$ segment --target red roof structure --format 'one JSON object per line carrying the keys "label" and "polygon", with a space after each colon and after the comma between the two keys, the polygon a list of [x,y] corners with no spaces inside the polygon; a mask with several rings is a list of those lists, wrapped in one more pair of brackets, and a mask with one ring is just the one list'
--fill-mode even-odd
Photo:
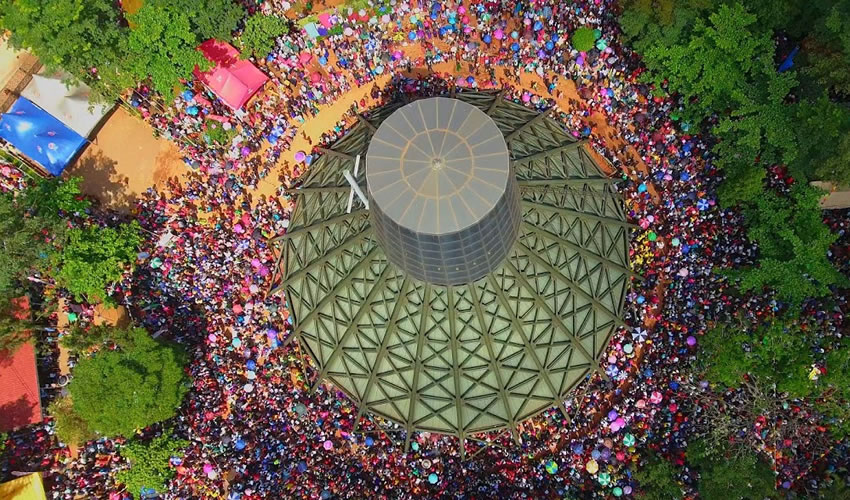
{"label": "red roof structure", "polygon": [[0,351],[0,432],[6,432],[42,421],[42,412],[36,363],[35,349],[32,342],[26,342],[13,353],[6,351]]}
{"label": "red roof structure", "polygon": [[238,51],[228,43],[211,39],[201,44],[198,48],[215,66],[211,69],[202,73],[196,66],[194,74],[228,106],[235,110],[241,108],[265,83],[269,78],[249,61],[241,59]]}

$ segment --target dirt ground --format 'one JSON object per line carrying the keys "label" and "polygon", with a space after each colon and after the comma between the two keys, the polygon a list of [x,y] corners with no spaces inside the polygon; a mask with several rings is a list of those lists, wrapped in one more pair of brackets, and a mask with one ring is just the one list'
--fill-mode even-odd
{"label": "dirt ground", "polygon": [[82,189],[84,193],[97,197],[105,205],[120,211],[128,212],[139,195],[152,186],[162,187],[170,176],[184,176],[187,170],[175,144],[163,139],[155,138],[149,125],[123,108],[117,107],[108,117],[74,165],[67,170],[65,175],[79,176],[83,178]]}

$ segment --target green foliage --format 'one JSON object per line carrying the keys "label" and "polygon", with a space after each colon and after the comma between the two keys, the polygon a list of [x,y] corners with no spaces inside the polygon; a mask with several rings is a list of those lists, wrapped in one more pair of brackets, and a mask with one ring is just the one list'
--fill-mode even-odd
{"label": "green foliage", "polygon": [[766,174],[765,169],[747,164],[736,163],[725,168],[726,178],[722,184],[718,187],[718,197],[722,208],[729,208],[742,203],[752,203],[762,194],[764,187],[764,181]]}
{"label": "green foliage", "polygon": [[224,146],[230,146],[232,140],[238,133],[236,129],[232,128],[229,130],[225,130],[221,123],[215,120],[209,119],[205,123],[205,135],[209,142]]}
{"label": "green foliage", "polygon": [[23,292],[22,282],[33,270],[41,268],[46,264],[48,255],[52,252],[53,246],[43,231],[49,234],[63,233],[63,227],[37,215],[30,216],[20,197],[16,198],[10,193],[0,194],[0,299],[8,299]]}
{"label": "green foliage", "polygon": [[93,226],[71,229],[68,234],[68,241],[62,252],[54,255],[54,278],[59,286],[66,288],[76,300],[92,302],[107,300],[108,294],[107,289],[122,278],[124,270],[135,261],[137,249],[142,240],[138,222],[134,221],[115,228]]}
{"label": "green foliage", "polygon": [[133,85],[133,80],[126,70],[128,59],[128,29],[122,25],[121,13],[115,1],[109,0],[57,0],[51,1],[20,0],[0,2],[0,26],[12,33],[9,42],[12,47],[29,50],[50,68],[67,70],[74,81],[83,81],[92,87],[94,100],[114,101],[123,90]]}
{"label": "green foliage", "polygon": [[13,306],[8,300],[0,299],[0,351],[8,350],[14,352],[23,344],[32,337],[32,329],[36,327],[35,323],[29,319],[20,320],[13,315]]}
{"label": "green foliage", "polygon": [[77,327],[61,337],[61,345],[76,354],[83,354],[95,347],[109,347],[113,345],[117,346],[123,349],[134,349],[135,328],[131,327],[124,328],[107,325],[98,325],[85,330]]}
{"label": "green foliage", "polygon": [[78,446],[92,439],[96,438],[96,434],[90,430],[85,421],[78,415],[74,412],[72,400],[67,396],[54,400],[48,407],[48,412],[54,420],[54,427],[57,437],[65,444]]}
{"label": "green foliage", "polygon": [[821,390],[824,396],[817,401],[818,409],[830,418],[830,431],[836,439],[843,439],[850,435],[850,342],[845,338],[841,343],[835,346],[828,352],[825,362],[826,373],[819,380]]}
{"label": "green foliage", "polygon": [[836,93],[844,97],[850,97],[850,0],[839,0],[825,1],[815,1],[807,10],[815,13],[811,26],[806,26],[806,31],[809,35],[803,44],[805,61],[803,72],[822,88]]}
{"label": "green foliage", "polygon": [[202,40],[213,39],[230,42],[233,38],[232,34],[238,23],[245,17],[245,11],[239,3],[232,0],[146,0],[146,2],[154,1],[164,6],[168,6],[187,15],[191,23],[191,30]]}
{"label": "green foliage", "polygon": [[239,37],[239,41],[242,51],[242,57],[246,58],[252,55],[258,58],[264,58],[273,50],[275,41],[280,36],[288,32],[288,21],[275,16],[268,16],[261,14],[257,14],[250,17],[246,22],[244,30]]}
{"label": "green foliage", "polygon": [[816,99],[802,101],[795,105],[795,114],[798,150],[797,160],[790,165],[793,174],[802,179],[810,179],[832,181],[842,184],[850,183],[850,141],[850,110],[832,101],[824,94]]}
{"label": "green foliage", "polygon": [[107,436],[131,436],[138,430],[153,424],[173,417],[188,389],[186,377],[182,369],[188,358],[179,346],[159,341],[150,337],[144,329],[138,328],[132,330],[131,337],[125,346],[117,350],[102,349],[91,357],[84,359],[75,367],[69,389],[73,402],[74,411],[85,421],[92,430]]}
{"label": "green foliage", "polygon": [[845,500],[850,498],[850,488],[847,484],[846,479],[840,475],[831,475],[827,488],[819,490],[818,498],[825,500]]}
{"label": "green foliage", "polygon": [[700,471],[700,479],[698,485],[698,490],[702,498],[711,499],[729,498],[734,499],[761,500],[768,498],[780,498],[775,489],[775,475],[769,466],[756,455],[751,452],[742,451],[732,456],[718,456],[708,452],[704,442],[696,441],[688,445],[687,456],[690,462],[698,467]]}
{"label": "green foliage", "polygon": [[131,468],[119,472],[116,476],[117,481],[124,484],[129,492],[138,497],[143,489],[152,489],[158,492],[163,492],[168,481],[174,477],[174,470],[169,466],[169,461],[172,456],[183,456],[182,449],[188,446],[189,442],[185,440],[174,439],[170,434],[164,434],[147,442],[132,440],[120,449],[121,455],[130,462]]}
{"label": "green foliage", "polygon": [[193,70],[197,66],[203,70],[209,69],[211,64],[197,48],[201,40],[192,29],[190,13],[170,5],[166,2],[157,0],[145,2],[139,11],[128,17],[133,26],[128,43],[133,56],[130,62],[130,70],[140,81],[149,78],[154,88],[163,95],[172,96],[176,94],[182,79],[190,78]]}
{"label": "green foliage", "polygon": [[823,223],[819,206],[820,190],[797,184],[792,190],[790,197],[784,197],[772,192],[764,192],[745,213],[749,224],[748,237],[759,245],[759,259],[756,267],[730,272],[730,276],[739,280],[740,290],[760,292],[765,286],[774,289],[780,298],[792,304],[799,304],[808,297],[823,297],[830,293],[829,285],[846,285],[847,279],[838,272],[829,260],[827,254],[830,246],[837,238]]}
{"label": "green foliage", "polygon": [[596,39],[595,34],[593,29],[588,27],[580,27],[572,34],[572,44],[575,49],[580,52],[587,52],[594,48]]}
{"label": "green foliage", "polygon": [[39,178],[33,185],[23,192],[22,202],[23,206],[48,220],[59,221],[67,214],[72,214],[84,216],[91,203],[81,194],[80,185],[83,179],[79,177],[71,177],[67,179],[56,177],[49,178]]}
{"label": "green foliage", "polygon": [[636,498],[643,500],[679,500],[682,496],[682,490],[676,480],[676,470],[669,462],[659,457],[655,456],[646,464],[642,466],[635,472],[634,477],[638,482],[641,490],[637,493]]}
{"label": "green foliage", "polygon": [[845,132],[836,142],[835,153],[821,162],[812,162],[813,170],[812,175],[815,179],[832,181],[843,187],[850,186],[850,132]]}
{"label": "green foliage", "polygon": [[739,4],[723,5],[706,19],[696,16],[692,33],[680,40],[671,40],[672,44],[647,47],[643,55],[649,71],[649,79],[659,85],[666,79],[670,90],[679,93],[692,102],[689,110],[691,119],[698,121],[716,111],[730,109],[734,110],[753,103],[767,75],[775,74],[772,58],[773,54],[773,43],[770,32],[758,27],[755,16],[749,13]]}
{"label": "green foliage", "polygon": [[754,377],[764,384],[775,384],[777,390],[794,398],[809,396],[816,387],[815,383],[808,379],[808,374],[815,360],[805,335],[801,330],[798,324],[792,321],[779,319],[760,325],[743,324],[739,326],[731,325],[719,325],[707,332],[703,341],[704,356],[702,360],[707,381],[727,387],[739,387],[746,373]]}
{"label": "green foliage", "polygon": [[643,53],[653,47],[663,47],[667,48],[683,43],[690,34],[696,17],[702,14],[710,0],[631,0],[624,2],[625,8],[620,19],[620,23],[626,37],[638,52]]}

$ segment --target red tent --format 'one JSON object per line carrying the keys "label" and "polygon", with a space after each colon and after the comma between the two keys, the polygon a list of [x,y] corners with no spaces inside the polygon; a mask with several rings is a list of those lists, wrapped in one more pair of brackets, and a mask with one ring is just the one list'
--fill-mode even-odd
{"label": "red tent", "polygon": [[16,352],[0,351],[0,432],[5,432],[40,422],[42,418],[42,412],[36,363],[35,350],[32,343],[28,342],[18,348]]}
{"label": "red tent", "polygon": [[[5,432],[42,421],[42,411],[40,399],[38,376],[37,372],[35,350],[32,342],[27,342],[14,352],[0,351],[0,432]],[[16,319],[22,320],[29,317],[30,306],[28,297],[11,298],[11,310],[6,312]]]}
{"label": "red tent", "polygon": [[211,39],[201,44],[198,48],[215,66],[202,74],[197,66],[194,72],[196,77],[209,87],[222,101],[234,110],[239,109],[261,88],[269,78],[249,61],[240,59],[238,51],[228,43]]}

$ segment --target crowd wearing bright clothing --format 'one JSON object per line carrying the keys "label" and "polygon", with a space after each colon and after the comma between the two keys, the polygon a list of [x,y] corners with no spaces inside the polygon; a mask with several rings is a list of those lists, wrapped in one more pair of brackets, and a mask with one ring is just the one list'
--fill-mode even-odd
{"label": "crowd wearing bright clothing", "polygon": [[[166,498],[497,498],[632,497],[639,488],[633,477],[651,449],[676,463],[685,492],[692,492],[696,474],[685,466],[684,452],[711,400],[709,385],[687,368],[698,355],[701,337],[711,323],[739,310],[754,317],[773,313],[778,306],[773,297],[732,295],[716,269],[753,261],[754,249],[745,236],[740,215],[715,206],[717,175],[705,141],[678,117],[682,103],[657,96],[637,81],[639,58],[619,43],[619,29],[611,0],[500,2],[489,0],[458,3],[394,0],[387,5],[365,9],[333,8],[317,21],[319,37],[298,29],[280,38],[274,51],[257,64],[272,78],[264,90],[241,111],[230,111],[198,83],[189,82],[175,101],[165,104],[147,88],[138,87],[129,101],[160,135],[178,142],[191,175],[160,190],[150,189],[133,213],[151,236],[140,251],[135,271],[115,291],[145,327],[189,346],[192,389],[171,427],[191,443],[184,456],[171,461],[177,475],[160,494]],[[632,223],[630,262],[643,279],[632,283],[627,299],[625,325],[615,335],[601,364],[611,380],[591,376],[564,405],[570,421],[556,408],[521,424],[519,446],[507,435],[481,436],[490,446],[469,441],[462,461],[457,438],[417,432],[407,452],[398,433],[380,431],[374,418],[363,419],[355,431],[357,408],[339,391],[327,385],[308,391],[316,374],[294,342],[287,342],[292,327],[284,297],[268,295],[277,256],[269,239],[285,233],[294,203],[283,189],[295,184],[322,146],[343,135],[358,113],[395,99],[459,92],[469,89],[507,89],[504,97],[540,110],[556,108],[554,116],[608,160]],[[113,473],[126,465],[116,451],[118,441],[103,439],[87,443],[76,458],[54,437],[50,422],[10,435],[12,446],[2,470],[45,470],[52,499],[128,497]],[[740,432],[761,434],[766,428],[781,440],[763,438],[781,488],[809,487],[815,470],[846,468],[848,449],[824,439],[827,431],[803,425],[804,434],[788,435],[789,422],[810,420],[810,408],[789,408],[784,422],[756,422]],[[303,124],[355,88],[371,87],[367,98],[357,102],[307,151],[290,149]],[[807,317],[827,334],[843,327],[847,302],[839,296],[835,308],[808,302]],[[570,35],[580,26],[596,30],[596,48],[580,53],[571,46]],[[848,212],[830,213],[830,224],[842,237],[835,251],[848,253]],[[223,145],[204,136],[212,122],[233,131]],[[291,5],[268,0],[253,7],[266,15],[283,14]],[[281,186],[272,196],[253,193],[264,180]],[[543,82],[525,86],[518,80],[529,74]],[[575,98],[563,88],[571,81],[575,87]],[[593,118],[601,116],[608,125],[602,129]],[[735,392],[721,396],[734,403]]]}

